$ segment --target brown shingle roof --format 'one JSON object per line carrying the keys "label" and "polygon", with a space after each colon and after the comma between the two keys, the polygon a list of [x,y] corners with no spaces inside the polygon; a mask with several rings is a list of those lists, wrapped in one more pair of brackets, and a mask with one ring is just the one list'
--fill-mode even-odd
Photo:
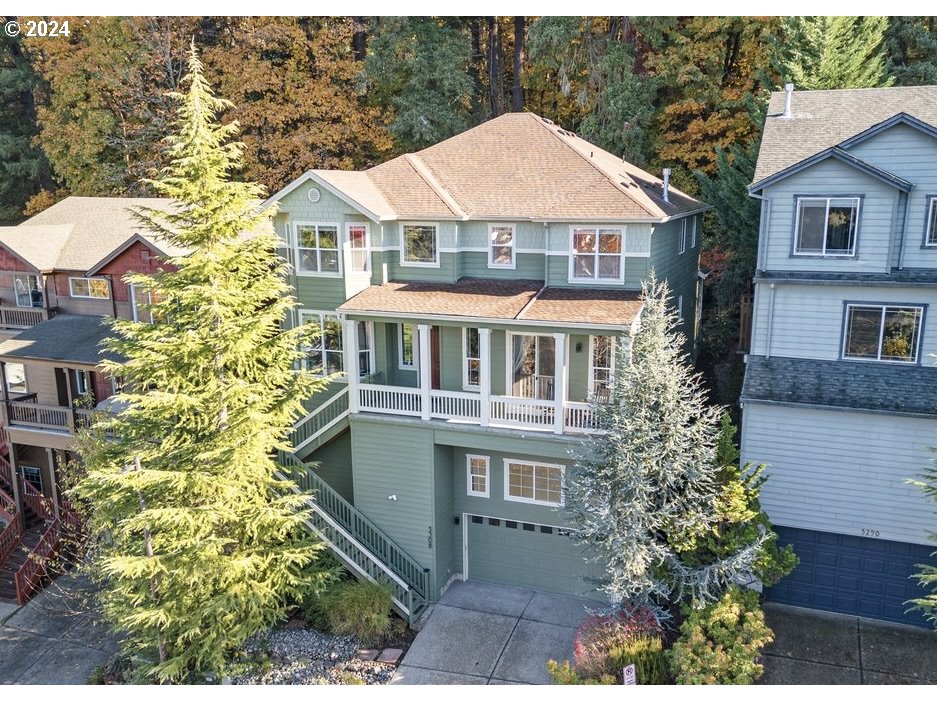
{"label": "brown shingle roof", "polygon": [[521,320],[529,322],[592,324],[599,326],[629,326],[642,308],[638,293],[633,291],[584,288],[580,289],[542,287],[542,281],[463,278],[455,283],[395,282],[371,286],[337,308],[345,312],[471,317],[496,320]]}
{"label": "brown shingle roof", "polygon": [[772,93],[753,182],[757,183],[805,159],[840,143],[902,112],[937,127],[937,86],[917,86],[909,87],[811,91],[793,91],[790,118],[782,117],[785,98],[785,92]]}
{"label": "brown shingle roof", "polygon": [[628,326],[636,319],[642,308],[639,292],[622,290],[557,288],[548,286],[539,294],[530,306],[521,313],[519,318],[530,321],[565,322],[572,321],[589,324],[603,325]]}
{"label": "brown shingle roof", "polygon": [[338,310],[356,312],[381,312],[460,316],[486,318],[513,319],[542,287],[542,281],[463,278],[455,283],[409,282],[390,282],[383,285],[372,285],[340,306]]}

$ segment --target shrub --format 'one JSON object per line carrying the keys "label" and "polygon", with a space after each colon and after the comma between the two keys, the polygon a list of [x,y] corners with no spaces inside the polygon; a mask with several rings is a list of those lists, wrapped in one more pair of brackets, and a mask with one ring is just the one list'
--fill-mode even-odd
{"label": "shrub", "polygon": [[569,661],[565,661],[561,664],[554,660],[547,661],[547,667],[552,679],[552,683],[558,685],[613,685],[617,682],[615,676],[606,674],[598,678],[581,677],[576,671]]}
{"label": "shrub", "polygon": [[665,682],[667,676],[659,625],[653,613],[647,608],[627,608],[610,615],[592,615],[577,630],[574,642],[575,667],[580,674],[589,677],[599,677],[605,674],[619,675],[623,666],[635,663],[639,682],[646,684],[659,684]]}
{"label": "shrub", "polygon": [[302,617],[309,625],[318,630],[327,632],[331,630],[331,626],[328,615],[328,602],[332,594],[352,577],[338,558],[329,550],[323,550],[309,567],[313,572],[329,574],[325,579],[313,580],[314,586],[307,589],[299,603],[299,609]]}
{"label": "shrub", "polygon": [[685,610],[687,617],[680,628],[680,636],[671,650],[671,663],[675,681],[679,684],[751,684],[763,674],[763,667],[758,661],[762,648],[773,639],[773,633],[765,623],[763,613],[759,606],[757,592],[731,587],[720,600],[700,610]]}
{"label": "shrub", "polygon": [[387,585],[381,583],[363,582],[348,582],[342,584],[324,598],[328,618],[333,632],[340,634],[353,634],[366,644],[378,644],[383,640],[391,629],[392,623],[391,619],[392,591]]}

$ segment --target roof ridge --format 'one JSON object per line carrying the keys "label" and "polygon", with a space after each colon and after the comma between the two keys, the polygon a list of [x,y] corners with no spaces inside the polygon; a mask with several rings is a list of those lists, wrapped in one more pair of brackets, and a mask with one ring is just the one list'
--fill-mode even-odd
{"label": "roof ridge", "polygon": [[[631,193],[628,192],[606,172],[571,144],[564,139],[555,131],[542,121],[542,118],[537,117],[535,121],[556,139],[602,175],[615,189],[633,201],[650,216],[667,216],[663,211],[656,213],[651,211],[643,204],[631,197]],[[563,128],[555,124],[553,126],[560,130]]]}
{"label": "roof ridge", "polygon": [[423,180],[444,203],[453,214],[464,218],[469,217],[452,195],[443,187],[432,173],[427,165],[417,153],[406,153],[402,155],[405,159]]}

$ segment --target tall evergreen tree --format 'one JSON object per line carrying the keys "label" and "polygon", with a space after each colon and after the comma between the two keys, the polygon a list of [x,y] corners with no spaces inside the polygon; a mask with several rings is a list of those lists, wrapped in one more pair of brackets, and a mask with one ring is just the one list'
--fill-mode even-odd
{"label": "tall evergreen tree", "polygon": [[183,95],[172,94],[181,103],[174,134],[167,139],[171,164],[149,187],[178,204],[174,211],[137,210],[142,227],[190,254],[169,259],[176,270],[127,278],[152,300],[153,324],[114,319],[108,349],[123,360],[104,364],[110,375],[124,379],[126,408],[80,435],[80,453],[88,472],[73,493],[90,504],[91,574],[100,580],[103,613],[114,628],[125,633],[124,646],[147,662],[145,672],[161,680],[177,680],[190,671],[221,669],[226,653],[250,635],[282,618],[289,597],[317,584],[316,576],[302,573],[320,547],[303,532],[303,497],[289,492],[289,484],[276,478],[272,451],[285,447],[285,437],[305,398],[322,382],[294,369],[305,331],[280,331],[280,324],[293,304],[285,278],[286,264],[275,252],[277,241],[266,214],[255,209],[263,190],[255,184],[232,182],[228,175],[239,167],[243,145],[231,142],[237,124],[219,125],[217,115],[231,104],[212,95],[193,47]]}
{"label": "tall evergreen tree", "polygon": [[890,17],[889,26],[885,36],[889,63],[889,72],[894,77],[896,85],[930,85],[937,84],[937,17],[905,16]]}
{"label": "tall evergreen tree", "polygon": [[0,225],[15,223],[23,217],[23,211],[29,199],[43,189],[51,186],[49,165],[41,151],[32,142],[37,132],[33,92],[40,81],[23,49],[21,38],[6,37],[0,47]]}
{"label": "tall evergreen tree", "polygon": [[814,17],[790,17],[785,20],[786,38],[786,55],[783,60],[786,79],[792,81],[798,89],[810,90],[883,87],[894,83],[889,75],[885,47],[885,35],[889,22],[888,17],[872,16],[857,17],[837,16]]}
{"label": "tall evergreen tree", "polygon": [[363,81],[375,104],[387,110],[387,122],[390,132],[397,138],[399,151],[420,149],[464,131],[470,126],[476,86],[470,72],[472,56],[472,39],[467,28],[459,20],[433,17],[385,17],[377,20],[362,76]]}
{"label": "tall evergreen tree", "polygon": [[721,408],[708,405],[699,380],[683,360],[683,335],[674,331],[677,319],[670,306],[667,285],[652,279],[644,287],[642,317],[630,351],[620,343],[610,401],[596,405],[599,427],[605,431],[590,438],[578,459],[567,489],[567,506],[573,516],[576,538],[606,571],[600,586],[613,602],[650,606],[663,616],[678,603],[704,604],[716,600],[731,583],[750,579],[766,534],[760,532],[733,552],[708,563],[690,562],[686,555],[696,555],[697,543],[718,525],[723,516],[718,499],[721,493],[718,445]]}

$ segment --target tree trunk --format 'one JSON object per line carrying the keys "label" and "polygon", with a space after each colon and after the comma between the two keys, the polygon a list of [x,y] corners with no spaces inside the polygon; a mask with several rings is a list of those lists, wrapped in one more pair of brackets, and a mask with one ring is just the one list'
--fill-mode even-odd
{"label": "tree trunk", "polygon": [[354,56],[356,61],[363,61],[366,55],[367,41],[367,17],[354,17],[355,26],[355,30],[352,41]]}
{"label": "tree trunk", "polygon": [[512,111],[517,112],[523,111],[524,107],[524,90],[521,82],[524,58],[525,24],[526,26],[525,17],[521,16],[515,16],[514,21],[514,67],[512,91]]}
{"label": "tree trunk", "polygon": [[501,90],[501,73],[502,55],[497,17],[487,17],[488,29],[488,71],[489,93],[489,117],[497,117],[503,113],[503,104]]}

